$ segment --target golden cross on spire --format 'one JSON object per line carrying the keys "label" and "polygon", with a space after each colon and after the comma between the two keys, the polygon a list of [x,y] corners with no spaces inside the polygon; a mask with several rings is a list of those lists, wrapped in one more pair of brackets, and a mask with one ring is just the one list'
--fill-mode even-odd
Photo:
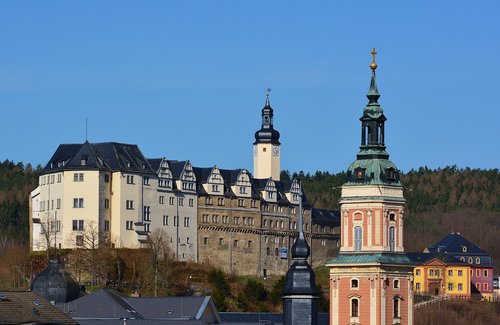
{"label": "golden cross on spire", "polygon": [[370,65],[370,69],[371,67],[372,71],[375,71],[377,67],[377,65],[375,61],[375,58],[378,53],[376,51],[374,47],[371,52],[372,58],[372,63]]}

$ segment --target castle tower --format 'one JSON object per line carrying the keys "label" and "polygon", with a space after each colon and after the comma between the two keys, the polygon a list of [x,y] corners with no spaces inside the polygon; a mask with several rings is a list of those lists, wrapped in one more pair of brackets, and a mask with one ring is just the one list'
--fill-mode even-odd
{"label": "castle tower", "polygon": [[255,133],[254,152],[254,177],[258,179],[264,179],[271,178],[276,181],[280,181],[280,144],[279,139],[280,135],[278,131],[273,128],[273,110],[270,105],[269,98],[269,89],[268,91],[265,106],[262,110],[262,128]]}
{"label": "castle tower", "polygon": [[397,168],[390,160],[385,145],[385,125],[386,118],[378,101],[380,95],[377,88],[375,71],[377,67],[375,60],[376,52],[373,48],[371,67],[372,71],[370,87],[367,95],[368,103],[361,118],[361,145],[357,158],[347,170],[347,182],[343,186],[340,200],[341,212],[341,244],[340,253],[326,264],[330,267],[330,299],[331,303],[330,324],[334,325],[355,324],[386,325],[391,324],[413,324],[412,272],[413,266],[404,252],[403,239],[403,227],[405,199]]}

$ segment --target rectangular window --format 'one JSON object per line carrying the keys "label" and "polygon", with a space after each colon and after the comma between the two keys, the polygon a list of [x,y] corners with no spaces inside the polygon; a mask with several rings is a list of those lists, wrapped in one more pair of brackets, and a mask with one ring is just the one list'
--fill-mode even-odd
{"label": "rectangular window", "polygon": [[448,276],[451,276],[449,277],[453,276],[453,270],[448,270]]}
{"label": "rectangular window", "polygon": [[448,289],[449,291],[453,291],[453,283],[448,283]]}
{"label": "rectangular window", "polygon": [[233,247],[238,247],[238,240],[234,240],[233,243]]}
{"label": "rectangular window", "polygon": [[174,218],[174,226],[178,226],[178,218],[176,215]]}
{"label": "rectangular window", "polygon": [[58,174],[57,177],[57,182],[60,183],[61,183],[62,179],[62,174]]}
{"label": "rectangular window", "polygon": [[244,199],[238,199],[238,207],[244,207],[245,206],[244,203]]}
{"label": "rectangular window", "polygon": [[204,237],[204,245],[208,245],[208,237]]}
{"label": "rectangular window", "polygon": [[251,200],[251,207],[253,208],[257,208],[257,201],[255,200]]}
{"label": "rectangular window", "polygon": [[417,291],[420,291],[420,283],[416,282],[418,283],[415,283],[415,287]]}
{"label": "rectangular window", "polygon": [[188,217],[184,217],[184,227],[189,227],[190,225],[189,226],[190,222],[190,218]]}
{"label": "rectangular window", "polygon": [[56,208],[59,209],[61,208],[61,199],[60,198],[56,200]]}
{"label": "rectangular window", "polygon": [[82,235],[77,235],[76,238],[76,243],[75,241],[76,246],[83,246],[84,244],[84,236]]}
{"label": "rectangular window", "polygon": [[183,206],[183,198],[179,198],[178,200],[178,204],[179,206]]}
{"label": "rectangular window", "polygon": [[168,215],[164,215],[163,218],[163,224],[164,226],[168,226],[168,219],[169,219]]}
{"label": "rectangular window", "polygon": [[82,173],[74,173],[74,177],[73,181],[76,182],[83,182],[84,180],[84,174]]}
{"label": "rectangular window", "polygon": [[190,239],[188,236],[186,239],[186,244],[190,244]]}
{"label": "rectangular window", "polygon": [[212,185],[212,191],[215,192],[219,192],[219,185]]}
{"label": "rectangular window", "polygon": [[460,283],[458,285],[458,291],[462,291],[463,289],[463,285],[464,284]]}
{"label": "rectangular window", "polygon": [[105,209],[109,209],[109,203],[110,203],[109,199],[104,199],[104,207]]}
{"label": "rectangular window", "polygon": [[50,179],[50,183],[53,184],[55,181],[55,175],[51,175]]}
{"label": "rectangular window", "polygon": [[80,231],[84,230],[84,220],[72,220],[72,230],[77,231],[77,230]]}
{"label": "rectangular window", "polygon": [[434,276],[434,270],[432,269],[429,270],[429,275],[432,276]]}
{"label": "rectangular window", "polygon": [[150,233],[150,223],[145,223],[144,226],[144,231]]}
{"label": "rectangular window", "polygon": [[219,246],[223,246],[224,244],[224,239],[223,238],[219,238]]}
{"label": "rectangular window", "polygon": [[458,270],[457,273],[460,278],[461,276],[462,278],[463,274],[462,270]]}
{"label": "rectangular window", "polygon": [[73,208],[83,208],[84,206],[84,199],[82,198],[74,198]]}
{"label": "rectangular window", "polygon": [[244,186],[240,186],[239,190],[240,194],[246,194],[246,187]]}
{"label": "rectangular window", "polygon": [[194,199],[189,199],[189,207],[193,207],[194,205]]}
{"label": "rectangular window", "polygon": [[488,270],[484,269],[486,270],[483,270],[483,275],[484,277],[488,277]]}
{"label": "rectangular window", "polygon": [[129,230],[133,230],[134,228],[134,226],[133,221],[126,221],[126,229]]}
{"label": "rectangular window", "polygon": [[109,220],[105,220],[104,225],[104,229],[105,231],[109,231],[110,225]]}
{"label": "rectangular window", "polygon": [[126,176],[127,184],[134,184],[134,176],[132,175],[128,175]]}
{"label": "rectangular window", "polygon": [[252,242],[250,239],[247,244],[247,248],[252,248]]}
{"label": "rectangular window", "polygon": [[476,269],[476,277],[480,277],[480,270],[478,269]]}
{"label": "rectangular window", "polygon": [[78,220],[78,230],[79,230],[83,231],[84,229],[84,220]]}
{"label": "rectangular window", "polygon": [[488,283],[484,283],[483,286],[484,290],[487,291],[488,289]]}
{"label": "rectangular window", "polygon": [[108,174],[104,174],[104,181],[105,183],[109,183],[110,181],[110,175]]}
{"label": "rectangular window", "polygon": [[164,204],[164,196],[159,196],[159,204]]}
{"label": "rectangular window", "polygon": [[170,197],[169,199],[169,203],[170,205],[174,205],[174,197]]}
{"label": "rectangular window", "polygon": [[134,208],[133,200],[126,200],[126,209],[129,210],[133,210]]}
{"label": "rectangular window", "polygon": [[143,220],[146,221],[151,221],[151,217],[150,206],[144,206],[143,209]]}
{"label": "rectangular window", "polygon": [[143,184],[146,185],[150,185],[150,178],[148,177],[143,177]]}
{"label": "rectangular window", "polygon": [[224,206],[224,198],[218,198],[218,205],[220,206]]}

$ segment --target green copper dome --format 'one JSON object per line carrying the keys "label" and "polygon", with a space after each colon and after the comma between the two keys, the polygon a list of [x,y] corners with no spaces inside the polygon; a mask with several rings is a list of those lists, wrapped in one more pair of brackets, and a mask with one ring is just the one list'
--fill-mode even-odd
{"label": "green copper dome", "polygon": [[367,96],[369,101],[363,112],[363,115],[360,120],[362,124],[361,143],[360,150],[355,161],[350,166],[347,171],[348,181],[346,185],[353,184],[387,184],[400,185],[399,173],[395,165],[389,159],[389,155],[386,151],[385,142],[385,121],[387,120],[383,113],[383,109],[378,102],[380,95],[377,88],[375,70],[377,66],[374,62],[371,63],[372,73],[370,87]]}

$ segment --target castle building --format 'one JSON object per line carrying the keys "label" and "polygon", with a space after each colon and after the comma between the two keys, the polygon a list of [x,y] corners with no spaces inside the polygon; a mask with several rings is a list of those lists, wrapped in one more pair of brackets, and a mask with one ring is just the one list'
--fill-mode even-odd
{"label": "castle building", "polygon": [[273,128],[273,110],[267,97],[262,113],[262,127],[255,135],[254,152],[254,175],[245,169],[228,170],[217,167],[202,168],[193,166],[190,161],[169,160],[165,158],[146,158],[136,145],[111,142],[103,143],[61,144],[41,172],[38,187],[31,192],[30,228],[32,250],[38,251],[50,248],[85,248],[109,245],[118,248],[146,248],[156,231],[162,231],[168,236],[171,256],[177,260],[213,264],[232,274],[266,276],[285,274],[291,263],[291,248],[297,236],[299,195],[304,195],[304,234],[312,245],[309,261],[313,267],[324,265],[327,257],[335,253],[340,237],[339,216],[336,212],[312,208],[297,180],[280,181],[280,153],[279,132]]}
{"label": "castle building", "polygon": [[330,269],[330,325],[347,324],[370,324],[374,325],[397,324],[413,324],[413,299],[412,295],[413,275],[413,264],[404,252],[403,239],[404,208],[405,200],[397,168],[389,159],[385,144],[385,125],[386,118],[378,101],[380,95],[377,89],[375,71],[377,67],[375,60],[376,50],[372,50],[371,81],[367,97],[369,101],[361,118],[361,145],[357,158],[347,170],[348,181],[343,186],[340,200],[341,212],[341,242],[340,253],[326,264]]}

